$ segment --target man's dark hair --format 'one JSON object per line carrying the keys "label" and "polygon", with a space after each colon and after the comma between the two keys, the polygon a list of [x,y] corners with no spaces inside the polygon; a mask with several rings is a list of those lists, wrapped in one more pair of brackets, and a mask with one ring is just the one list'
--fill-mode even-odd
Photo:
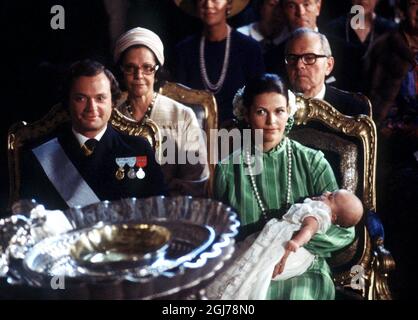
{"label": "man's dark hair", "polygon": [[243,103],[246,109],[250,110],[251,106],[253,103],[255,96],[265,93],[269,93],[274,92],[285,96],[288,102],[288,89],[285,83],[278,75],[274,74],[265,73],[250,80],[246,86],[244,90],[243,99]]}
{"label": "man's dark hair", "polygon": [[90,77],[96,76],[102,73],[107,77],[110,83],[112,99],[112,103],[114,104],[120,96],[121,92],[119,88],[119,85],[113,74],[100,63],[96,61],[88,59],[78,61],[72,64],[69,69],[62,86],[62,101],[65,107],[68,107],[69,97],[71,90],[75,80],[83,76]]}

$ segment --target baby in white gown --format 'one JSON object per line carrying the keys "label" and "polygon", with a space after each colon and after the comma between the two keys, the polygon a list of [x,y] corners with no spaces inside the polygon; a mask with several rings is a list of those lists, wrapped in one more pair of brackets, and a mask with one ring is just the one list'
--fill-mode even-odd
{"label": "baby in white gown", "polygon": [[234,260],[227,270],[220,274],[206,290],[206,294],[209,299],[232,299],[236,300],[265,299],[270,281],[285,280],[303,274],[311,265],[314,260],[315,256],[302,247],[317,233],[325,233],[332,223],[343,227],[350,227],[356,225],[361,219],[363,212],[361,201],[349,191],[342,189],[334,192],[326,192],[319,197],[308,198],[302,204],[294,204],[280,220],[274,218],[269,221],[260,233],[251,235],[241,244],[234,255]]}

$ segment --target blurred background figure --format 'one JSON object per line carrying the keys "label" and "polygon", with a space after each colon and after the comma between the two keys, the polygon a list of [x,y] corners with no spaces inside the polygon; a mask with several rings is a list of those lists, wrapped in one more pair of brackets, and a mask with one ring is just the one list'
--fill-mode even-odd
{"label": "blurred background figure", "polygon": [[367,57],[367,83],[369,84],[368,93],[371,99],[374,110],[374,117],[377,122],[385,126],[384,122],[390,122],[403,116],[416,114],[418,108],[417,101],[418,84],[417,80],[418,44],[418,0],[402,0],[399,2],[405,18],[401,23],[398,30],[388,33],[376,40]]}
{"label": "blurred background figure", "polygon": [[240,32],[252,38],[260,43],[264,54],[270,49],[272,45],[277,45],[283,41],[287,34],[287,30],[283,30],[284,24],[282,13],[279,7],[280,0],[258,0],[255,2],[256,10],[260,18],[255,22],[248,24],[237,29]]}
{"label": "blurred background figure", "polygon": [[418,283],[415,263],[417,256],[416,250],[411,250],[408,244],[415,242],[415,232],[416,218],[411,212],[418,212],[418,205],[416,200],[418,196],[418,105],[417,97],[418,89],[418,0],[399,0],[399,7],[404,17],[397,30],[385,34],[376,40],[367,57],[367,78],[369,85],[368,93],[373,105],[374,117],[378,125],[378,167],[377,184],[379,197],[378,202],[387,231],[388,236],[386,242],[388,249],[393,252],[397,267],[392,279],[397,279],[391,283],[393,290],[401,294],[396,298],[417,298],[416,288]]}
{"label": "blurred background figure", "polygon": [[[336,86],[344,90],[364,92],[363,71],[363,57],[378,37],[388,31],[395,29],[396,25],[394,22],[382,17],[375,12],[376,6],[380,0],[351,0],[352,9],[355,6],[361,6],[364,11],[364,16],[361,11],[356,10],[352,12],[351,7],[348,13],[332,21],[324,28],[324,33],[332,40],[334,47],[338,41],[344,46],[344,54],[340,64],[336,66]],[[360,13],[364,18],[359,18]]]}
{"label": "blurred background figure", "polygon": [[175,80],[191,88],[208,90],[215,94],[218,106],[218,123],[222,124],[226,120],[233,118],[232,107],[232,100],[236,92],[240,88],[251,78],[265,70],[260,45],[254,40],[231,28],[227,22],[227,18],[235,15],[246,7],[248,0],[175,0],[176,4],[187,13],[197,16],[204,26],[202,31],[181,41],[177,46],[177,62],[175,68]]}

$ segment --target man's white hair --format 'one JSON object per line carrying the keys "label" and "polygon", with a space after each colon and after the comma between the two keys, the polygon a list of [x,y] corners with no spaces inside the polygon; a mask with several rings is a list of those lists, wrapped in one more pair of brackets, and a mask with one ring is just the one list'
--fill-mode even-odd
{"label": "man's white hair", "polygon": [[307,35],[314,35],[318,37],[321,43],[321,53],[331,58],[332,54],[331,48],[327,37],[323,34],[308,28],[298,28],[292,32],[290,37],[289,38],[286,43],[285,52],[287,54],[291,43],[292,43],[297,39],[301,38]]}

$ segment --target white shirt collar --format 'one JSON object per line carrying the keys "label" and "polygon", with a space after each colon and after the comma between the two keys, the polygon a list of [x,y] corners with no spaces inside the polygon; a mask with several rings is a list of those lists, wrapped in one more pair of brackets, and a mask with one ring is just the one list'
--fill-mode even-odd
{"label": "white shirt collar", "polygon": [[[325,83],[324,83],[321,89],[317,95],[312,98],[319,99],[323,100],[325,96],[326,90],[326,88]],[[306,97],[303,93],[295,91],[290,92],[294,95],[301,95],[305,97]],[[289,98],[290,102],[292,100],[290,95],[289,94]]]}
{"label": "white shirt collar", "polygon": [[[73,128],[72,127],[72,132],[73,132],[76,138],[80,144],[80,146],[84,145],[85,142],[91,138],[89,138],[79,133]],[[107,126],[105,126],[94,138],[95,140],[100,141],[104,134],[107,128]]]}
{"label": "white shirt collar", "polygon": [[258,30],[258,24],[256,23],[251,23],[248,30],[249,32],[249,36],[255,40],[259,42],[263,40],[264,38],[264,37]]}
{"label": "white shirt collar", "polygon": [[[248,25],[238,28],[237,31],[249,36],[255,40],[259,42],[263,40],[264,40],[265,37],[259,32],[257,21]],[[272,41],[274,45],[278,45],[286,40],[289,36],[290,35],[288,27],[284,27],[280,34],[272,40]]]}
{"label": "white shirt collar", "polygon": [[326,87],[324,83],[321,89],[318,94],[313,98],[318,99],[319,99],[323,100],[325,96],[326,91]]}

